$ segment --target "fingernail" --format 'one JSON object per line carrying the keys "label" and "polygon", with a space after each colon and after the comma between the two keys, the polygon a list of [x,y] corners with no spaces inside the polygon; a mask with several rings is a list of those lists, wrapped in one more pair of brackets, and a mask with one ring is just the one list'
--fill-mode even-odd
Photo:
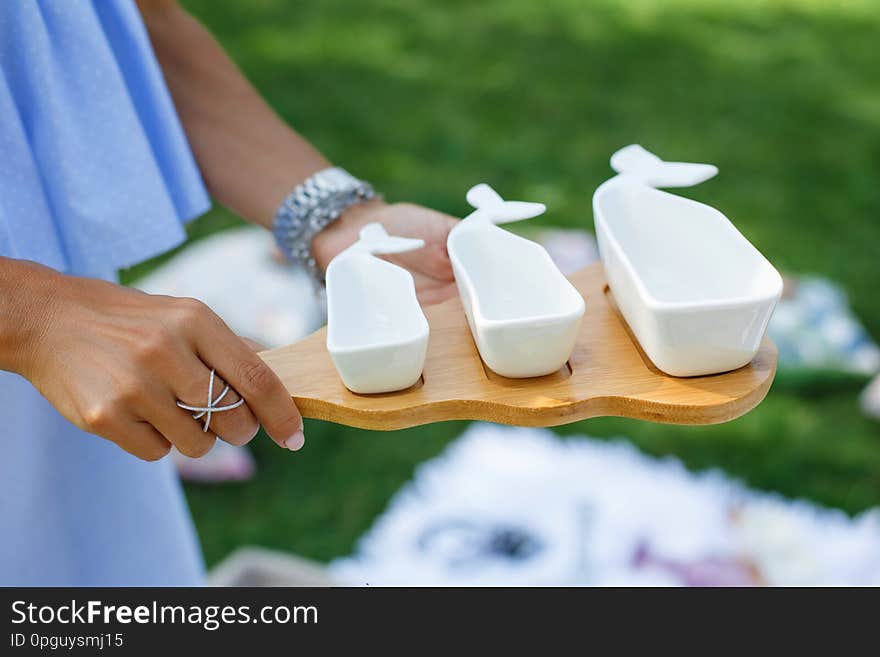
{"label": "fingernail", "polygon": [[305,439],[303,430],[299,430],[295,433],[284,442],[284,446],[288,449],[292,451],[297,451],[301,449],[304,445]]}

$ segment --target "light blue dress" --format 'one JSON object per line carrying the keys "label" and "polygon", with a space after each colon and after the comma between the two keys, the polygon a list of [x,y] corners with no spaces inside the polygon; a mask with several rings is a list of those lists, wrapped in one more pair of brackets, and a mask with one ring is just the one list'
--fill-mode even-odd
{"label": "light blue dress", "polygon": [[[117,270],[176,246],[185,238],[183,223],[209,208],[209,200],[133,0],[1,0],[0,5],[0,256],[33,260],[72,274],[114,279]],[[182,492],[169,459],[154,463],[141,462],[104,439],[83,433],[65,421],[24,379],[0,371],[0,585],[194,585],[202,582],[203,570],[199,547]]]}

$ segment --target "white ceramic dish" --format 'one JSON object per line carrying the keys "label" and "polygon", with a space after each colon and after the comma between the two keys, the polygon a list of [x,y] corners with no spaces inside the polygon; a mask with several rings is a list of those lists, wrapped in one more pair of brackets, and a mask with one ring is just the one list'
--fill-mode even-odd
{"label": "white ceramic dish", "polygon": [[584,299],[557,268],[543,247],[534,242],[513,234],[494,225],[533,217],[545,212],[544,204],[505,201],[488,185],[480,184],[468,191],[467,200],[477,210],[453,227],[446,244],[469,325],[482,359],[491,370],[505,377],[518,378],[546,375],[559,370],[570,356],[585,308]]}
{"label": "white ceramic dish", "polygon": [[650,360],[662,371],[673,376],[695,376],[725,372],[746,365],[756,353],[782,289],[781,275],[721,212],[707,205],[653,188],[693,186],[716,175],[718,168],[707,164],[664,162],[638,145],[630,145],[612,155],[611,167],[620,174],[601,185],[593,196],[595,228],[606,275],[618,307]]}
{"label": "white ceramic dish", "polygon": [[420,248],[424,245],[423,241],[389,236],[380,224],[372,223],[361,229],[359,241],[335,257],[327,268],[326,277],[328,313],[327,348],[344,384],[353,392],[364,394],[389,392],[408,388],[417,382],[423,371],[430,328],[418,302],[412,275],[404,269],[379,258],[375,254],[399,253]]}

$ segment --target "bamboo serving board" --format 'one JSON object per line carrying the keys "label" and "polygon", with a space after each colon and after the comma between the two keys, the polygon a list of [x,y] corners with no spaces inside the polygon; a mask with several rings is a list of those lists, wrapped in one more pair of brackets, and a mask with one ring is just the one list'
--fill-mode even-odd
{"label": "bamboo serving board", "polygon": [[363,396],[345,389],[326,349],[326,327],[296,343],[260,354],[286,385],[304,417],[320,419],[367,429],[392,430],[445,420],[470,419],[525,426],[553,426],[599,416],[621,416],[658,422],[689,425],[722,423],[747,413],[765,397],[775,374],[778,352],[766,336],[751,364],[726,374],[679,379],[661,373],[644,355],[615,306],[599,262],[577,272],[569,278],[585,299],[586,310],[574,350],[567,366],[552,375],[529,379],[506,379],[485,367],[475,346],[459,298],[424,309],[431,330],[423,378],[408,390]]}

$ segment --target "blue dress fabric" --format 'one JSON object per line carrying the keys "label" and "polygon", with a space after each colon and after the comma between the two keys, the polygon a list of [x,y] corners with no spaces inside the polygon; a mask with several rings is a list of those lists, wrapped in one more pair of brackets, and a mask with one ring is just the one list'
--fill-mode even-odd
{"label": "blue dress fabric", "polygon": [[63,271],[102,276],[177,245],[185,238],[182,222],[207,210],[209,201],[133,0],[4,0],[0,5],[0,154],[0,254],[41,261]]}
{"label": "blue dress fabric", "polygon": [[[208,210],[210,202],[133,0],[3,0],[0,4],[0,256],[33,260],[67,273],[114,280],[117,270],[172,248],[185,238],[184,222]],[[0,578],[0,585],[194,585],[202,582],[203,570],[199,548],[182,492],[168,458],[155,463],[141,462],[104,439],[83,433],[67,422],[23,378],[0,371]]]}

